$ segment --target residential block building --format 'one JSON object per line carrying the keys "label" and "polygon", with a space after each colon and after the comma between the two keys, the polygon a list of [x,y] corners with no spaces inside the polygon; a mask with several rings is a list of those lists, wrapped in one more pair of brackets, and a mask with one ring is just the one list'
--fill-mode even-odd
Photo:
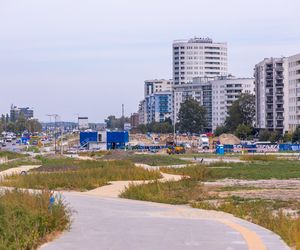
{"label": "residential block building", "polygon": [[152,122],[161,122],[168,118],[172,118],[172,109],[173,105],[172,92],[172,87],[173,83],[172,80],[160,79],[155,79],[153,80],[146,80],[144,83],[144,99],[140,102],[139,107],[139,124],[148,124]]}
{"label": "residential block building", "polygon": [[299,91],[300,83],[300,53],[289,57],[273,58],[267,58],[255,65],[254,71],[256,100],[256,127],[262,129],[277,130],[283,133],[288,132],[293,132],[297,126],[300,126],[300,89]]}
{"label": "residential block building", "polygon": [[237,78],[232,76],[222,77],[217,77],[212,80],[209,78],[204,78],[198,77],[193,79],[193,82],[189,84],[179,85],[173,85],[174,107],[174,115],[176,119],[177,119],[181,104],[183,102],[188,98],[196,99],[199,103],[199,104],[206,108],[207,112],[206,118],[208,126],[207,127],[207,131],[213,131],[219,126],[223,125],[228,114],[228,110],[234,101],[238,99],[241,93],[245,93],[254,94],[254,78]]}
{"label": "residential block building", "polygon": [[10,119],[13,123],[14,122],[20,117],[21,114],[25,119],[30,119],[34,117],[34,111],[28,107],[19,107],[12,105],[11,104],[10,115]]}
{"label": "residential block building", "polygon": [[196,37],[191,39],[185,40],[175,40],[173,43],[173,80],[175,85],[191,83],[195,77],[208,77],[213,78],[217,76],[225,76],[228,74],[227,53],[227,43],[219,43],[213,42],[213,40],[209,38],[198,38]]}

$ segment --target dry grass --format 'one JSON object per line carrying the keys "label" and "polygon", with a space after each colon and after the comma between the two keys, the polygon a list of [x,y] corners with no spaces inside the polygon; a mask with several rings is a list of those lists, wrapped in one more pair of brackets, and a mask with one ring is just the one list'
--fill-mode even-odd
{"label": "dry grass", "polygon": [[35,194],[15,190],[13,191],[7,191],[0,195],[0,249],[16,249],[20,250],[35,249],[42,243],[46,241],[49,236],[62,231],[68,227],[70,220],[70,211],[66,206],[62,200],[57,197],[54,205],[49,208],[49,201],[51,193],[47,191]]}
{"label": "dry grass", "polygon": [[[108,162],[80,161],[76,164],[67,160],[63,160],[60,165],[54,166],[53,162],[46,164],[39,169],[37,169],[26,176],[14,175],[5,179],[0,185],[22,188],[44,189],[44,188],[52,190],[77,190],[84,191],[93,189],[105,185],[110,181],[127,180],[149,180],[161,178],[160,171],[155,171],[147,170],[134,166],[130,161],[112,161]],[[75,164],[72,169],[70,163]]]}

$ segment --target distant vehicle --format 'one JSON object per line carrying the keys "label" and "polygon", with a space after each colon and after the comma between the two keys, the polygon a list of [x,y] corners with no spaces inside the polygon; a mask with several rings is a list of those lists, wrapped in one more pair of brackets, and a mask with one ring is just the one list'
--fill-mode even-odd
{"label": "distant vehicle", "polygon": [[6,147],[6,143],[4,141],[1,145],[2,147]]}
{"label": "distant vehicle", "polygon": [[199,148],[207,150],[209,149],[209,139],[206,134],[201,134],[199,138]]}
{"label": "distant vehicle", "polygon": [[12,137],[11,136],[7,136],[6,138],[6,142],[12,142]]}

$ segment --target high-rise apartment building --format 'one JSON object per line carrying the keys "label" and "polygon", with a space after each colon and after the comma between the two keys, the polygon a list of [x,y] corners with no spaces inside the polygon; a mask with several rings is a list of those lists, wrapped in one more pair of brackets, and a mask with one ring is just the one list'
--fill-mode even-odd
{"label": "high-rise apartment building", "polygon": [[285,125],[284,119],[288,111],[288,104],[289,100],[287,100],[288,92],[287,62],[286,58],[266,58],[259,63],[255,65],[254,72],[255,81],[256,101],[256,126],[262,129],[277,130],[282,132],[288,128]]}
{"label": "high-rise apartment building", "polygon": [[289,95],[284,100],[289,103],[286,105],[287,113],[285,121],[284,120],[285,126],[285,130],[294,131],[298,125],[299,127],[300,125],[300,54],[299,54],[288,57],[287,60],[286,65],[288,68],[286,75],[288,78],[288,86],[286,91]]}
{"label": "high-rise apartment building", "polygon": [[146,80],[144,83],[144,99],[140,102],[139,107],[139,124],[148,124],[152,122],[161,122],[168,118],[172,118],[172,109],[173,105],[172,100],[172,84],[173,84],[172,80],[160,79],[156,79],[152,80]]}
{"label": "high-rise apartment building", "polygon": [[199,104],[206,108],[207,112],[206,118],[208,123],[207,130],[209,131],[213,131],[219,126],[223,125],[228,114],[228,110],[231,106],[234,101],[238,99],[241,94],[244,93],[254,94],[254,78],[238,78],[231,76],[225,77],[217,77],[212,80],[208,78],[199,78],[201,77],[194,78],[192,83],[181,85],[174,85],[173,88],[174,108],[173,108],[175,117],[177,119],[181,104],[183,102],[188,98],[192,98],[199,102]]}
{"label": "high-rise apartment building", "polygon": [[34,114],[34,111],[28,107],[21,108],[13,105],[11,105],[10,114],[10,119],[13,123],[14,122],[20,117],[21,114],[25,119],[29,119],[33,118]]}
{"label": "high-rise apartment building", "polygon": [[208,38],[198,38],[197,37],[187,40],[175,40],[173,43],[173,80],[175,85],[191,83],[194,77],[206,77],[213,78],[217,76],[225,76],[228,74],[227,55],[227,43],[215,43],[212,39]]}
{"label": "high-rise apartment building", "polygon": [[172,89],[172,80],[160,79],[155,79],[153,80],[146,80],[144,83],[144,97],[145,97],[152,94],[163,91],[171,91]]}

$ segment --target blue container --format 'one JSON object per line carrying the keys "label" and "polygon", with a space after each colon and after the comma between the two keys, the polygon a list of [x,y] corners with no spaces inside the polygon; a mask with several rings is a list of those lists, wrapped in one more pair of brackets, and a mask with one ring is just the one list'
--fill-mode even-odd
{"label": "blue container", "polygon": [[91,142],[95,143],[98,142],[98,132],[80,132],[80,145],[83,146],[83,147],[89,145],[87,144]]}
{"label": "blue container", "polygon": [[107,134],[107,149],[125,149],[126,145],[129,141],[129,135],[127,131],[108,131]]}
{"label": "blue container", "polygon": [[224,146],[222,145],[217,145],[216,152],[216,154],[220,155],[224,155],[225,151],[224,150]]}

